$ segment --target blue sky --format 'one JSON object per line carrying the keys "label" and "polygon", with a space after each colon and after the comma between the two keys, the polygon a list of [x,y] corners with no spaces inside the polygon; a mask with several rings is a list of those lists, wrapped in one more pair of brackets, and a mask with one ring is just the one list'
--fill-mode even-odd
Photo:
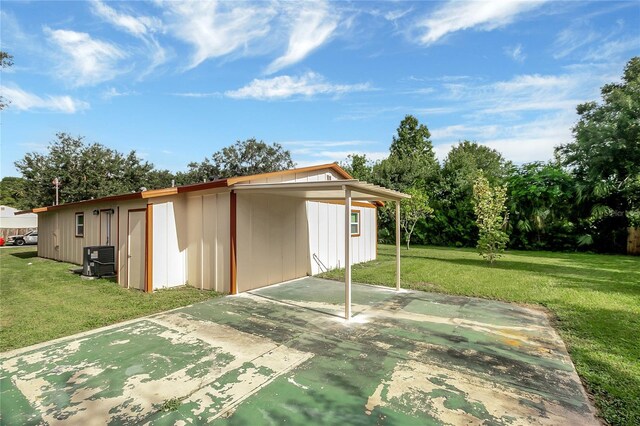
{"label": "blue sky", "polygon": [[474,140],[501,151],[506,158],[518,163],[552,158],[553,146],[570,141],[577,103],[597,99],[602,84],[619,80],[625,63],[640,52],[640,7],[638,2],[552,2],[548,1],[450,2],[166,2],[161,0],[149,2],[25,2],[3,1],[1,13],[2,49],[14,55],[15,66],[2,71],[2,95],[13,103],[1,113],[1,176],[18,175],[12,163],[31,151],[43,151],[59,130],[126,152],[132,149],[159,168],[183,171],[189,161],[199,161],[232,142],[252,137],[285,145],[299,166],[342,160],[351,152],[365,153],[374,160],[385,156],[398,123],[407,114],[413,114],[429,127],[438,157],[442,160],[452,145],[462,139]]}

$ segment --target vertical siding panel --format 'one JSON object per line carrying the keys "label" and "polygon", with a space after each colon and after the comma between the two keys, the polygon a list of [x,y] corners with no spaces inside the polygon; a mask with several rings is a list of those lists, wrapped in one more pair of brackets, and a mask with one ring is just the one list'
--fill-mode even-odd
{"label": "vertical siding panel", "polygon": [[213,290],[218,289],[218,237],[219,233],[218,226],[218,197],[215,193],[211,198],[212,203],[210,213],[210,215],[207,220],[210,224],[211,228],[210,255],[206,258],[209,265],[209,285],[208,289]]}
{"label": "vertical siding panel", "polygon": [[337,220],[338,216],[337,205],[331,204],[323,204],[327,206],[327,216],[325,220],[327,224],[327,233],[326,233],[328,245],[327,259],[325,265],[330,269],[336,268],[338,264],[337,249],[338,240],[337,231]]}
{"label": "vertical siding panel", "polygon": [[253,272],[252,281],[250,285],[252,288],[264,286],[268,284],[270,267],[269,263],[269,248],[268,244],[269,232],[268,226],[269,224],[267,215],[268,209],[268,203],[266,197],[259,195],[253,196],[253,221],[252,225],[253,235],[253,256],[252,261],[255,266],[252,270]]}
{"label": "vertical siding panel", "polygon": [[247,287],[251,281],[253,268],[251,268],[252,260],[252,212],[250,198],[244,194],[241,193],[237,195],[237,261],[237,287],[239,291]]}
{"label": "vertical siding panel", "polygon": [[118,236],[117,239],[118,248],[117,246],[118,266],[117,274],[118,276],[118,284],[123,287],[127,286],[126,272],[127,264],[127,224],[128,214],[125,207],[121,206],[119,210],[119,215],[117,215],[118,224],[117,229]]}
{"label": "vertical siding panel", "polygon": [[296,267],[296,276],[302,276],[307,274],[311,274],[311,266],[309,262],[309,227],[307,217],[308,204],[305,200],[298,201],[296,212],[296,249],[295,253]]}
{"label": "vertical siding panel", "polygon": [[230,260],[230,192],[218,193],[217,199],[218,213],[217,211],[218,223],[218,229],[225,230],[218,235],[218,248],[217,252],[218,258],[218,265],[222,265],[218,269],[220,274],[219,277],[219,281],[222,285],[215,291],[224,292],[230,292],[230,272],[229,268]]}
{"label": "vertical siding panel", "polygon": [[188,270],[187,274],[188,282],[191,286],[198,288],[202,287],[201,270],[201,250],[202,228],[202,197],[189,197],[187,200],[187,216],[188,220],[187,229],[188,240],[187,253],[187,258]]}
{"label": "vertical siding panel", "polygon": [[284,214],[283,209],[283,201],[278,197],[271,197],[267,196],[267,221],[269,232],[268,244],[269,262],[269,275],[268,280],[269,284],[279,283],[283,281],[283,236],[284,238],[283,225]]}
{"label": "vertical siding panel", "polygon": [[345,239],[345,228],[344,215],[345,205],[336,205],[336,210],[338,213],[336,220],[337,227],[336,228],[337,238],[338,242],[337,247],[337,267],[344,268],[345,266],[345,245],[344,241]]}
{"label": "vertical siding panel", "polygon": [[215,242],[215,228],[218,224],[215,222],[217,210],[216,194],[203,195],[203,202],[202,241],[202,266],[203,288],[207,289],[211,289],[215,288],[214,279],[213,259],[215,252],[214,246]]}
{"label": "vertical siding panel", "polygon": [[319,228],[318,215],[318,209],[317,204],[319,203],[307,201],[306,203],[307,209],[308,225],[309,245],[308,250],[311,269],[311,274],[314,275],[318,273],[318,266],[314,257],[314,255],[318,256],[318,232]]}
{"label": "vertical siding panel", "polygon": [[163,288],[167,286],[167,259],[168,255],[167,250],[167,204],[163,203],[159,204],[157,203],[152,206],[153,212],[153,247],[152,251],[153,263],[153,289]]}
{"label": "vertical siding panel", "polygon": [[329,232],[329,221],[328,217],[329,205],[325,203],[319,203],[318,214],[320,226],[319,233],[319,237],[318,244],[319,242],[318,254],[323,264],[328,268],[330,268],[329,263],[330,262],[329,255],[329,246],[328,242]]}
{"label": "vertical siding panel", "polygon": [[283,281],[292,279],[298,277],[296,273],[297,268],[295,259],[296,253],[296,235],[297,229],[296,224],[297,206],[299,201],[289,197],[283,205],[282,212],[283,213],[282,228],[282,259],[281,259],[283,271],[282,276]]}

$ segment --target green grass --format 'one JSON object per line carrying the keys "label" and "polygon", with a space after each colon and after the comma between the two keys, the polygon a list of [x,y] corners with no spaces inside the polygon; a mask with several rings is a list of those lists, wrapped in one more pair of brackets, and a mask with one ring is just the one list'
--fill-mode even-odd
{"label": "green grass", "polygon": [[[579,374],[594,399],[601,416],[609,423],[615,425],[640,425],[640,258],[628,256],[539,252],[509,252],[493,266],[488,264],[473,250],[430,247],[412,247],[409,251],[402,249],[402,284],[404,288],[494,299],[525,304],[535,304],[547,307],[555,317],[554,325],[564,340]],[[380,246],[378,260],[353,267],[353,281],[393,286],[395,281],[395,248],[390,246]],[[343,269],[323,274],[326,278],[343,279]]]}
{"label": "green grass", "polygon": [[0,352],[33,344],[142,316],[187,305],[217,296],[216,292],[202,291],[189,287],[161,290],[149,294],[120,287],[112,280],[107,279],[85,280],[68,271],[76,265],[38,258],[35,248],[0,248]]}

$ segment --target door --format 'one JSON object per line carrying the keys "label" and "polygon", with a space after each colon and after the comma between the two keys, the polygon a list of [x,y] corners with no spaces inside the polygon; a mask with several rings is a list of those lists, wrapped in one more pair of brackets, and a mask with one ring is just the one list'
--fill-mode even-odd
{"label": "door", "polygon": [[128,215],[127,263],[128,287],[145,291],[145,283],[146,267],[145,263],[146,253],[146,209],[129,210]]}

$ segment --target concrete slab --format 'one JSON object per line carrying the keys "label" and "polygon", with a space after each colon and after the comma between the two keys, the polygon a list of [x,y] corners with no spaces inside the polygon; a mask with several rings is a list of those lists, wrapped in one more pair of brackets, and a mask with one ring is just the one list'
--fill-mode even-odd
{"label": "concrete slab", "polygon": [[341,319],[344,287],[341,283],[310,278],[234,296],[225,297],[1,355],[0,392],[0,424],[83,424],[312,424],[598,424],[560,338],[541,312],[499,302],[361,285],[353,285],[354,319],[348,323]]}

